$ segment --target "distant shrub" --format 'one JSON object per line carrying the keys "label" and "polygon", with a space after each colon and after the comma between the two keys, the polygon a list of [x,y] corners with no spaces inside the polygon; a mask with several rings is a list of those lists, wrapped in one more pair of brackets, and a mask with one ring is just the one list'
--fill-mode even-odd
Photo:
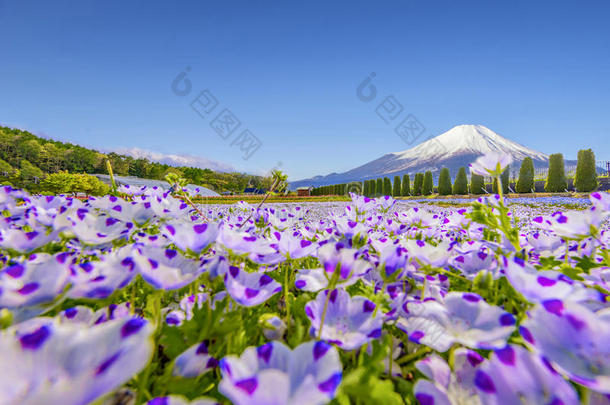
{"label": "distant shrub", "polygon": [[594,152],[590,149],[585,150],[580,150],[578,153],[578,159],[574,185],[578,191],[585,192],[593,191],[598,187],[597,172]]}
{"label": "distant shrub", "polygon": [[451,195],[453,191],[452,188],[451,181],[450,172],[448,168],[442,168],[439,175],[438,186],[438,191],[439,195]]}
{"label": "distant shrub", "polygon": [[410,178],[408,174],[404,174],[406,175],[403,175],[402,184],[402,188],[401,192],[402,196],[408,196],[411,194],[410,185]]}
{"label": "distant shrub", "polygon": [[109,191],[109,186],[100,181],[97,177],[86,174],[73,174],[66,172],[59,172],[48,175],[41,183],[40,186],[42,192],[48,192],[54,194],[70,194],[83,193],[87,195],[96,195],[98,196],[107,194]]}
{"label": "distant shrub", "polygon": [[383,191],[382,195],[389,196],[393,195],[392,194],[392,184],[389,178],[385,177],[383,179]]}
{"label": "distant shrub", "polygon": [[383,193],[383,180],[382,178],[378,178],[377,180],[376,178],[375,189],[375,196],[381,196]]}
{"label": "distant shrub", "polygon": [[392,195],[395,197],[401,196],[401,181],[400,176],[396,176],[394,177]]}
{"label": "distant shrub", "polygon": [[484,181],[484,177],[480,175],[472,173],[471,176],[471,185],[470,189],[472,194],[484,194],[484,188],[485,186]]}
{"label": "distant shrub", "polygon": [[516,191],[519,193],[530,193],[534,188],[534,166],[533,161],[531,157],[526,157],[522,162],[516,187]]}
{"label": "distant shrub", "polygon": [[413,190],[413,194],[417,196],[418,196],[422,195],[422,191],[423,181],[424,175],[421,173],[416,173],[414,180]]}
{"label": "distant shrub", "polygon": [[565,168],[563,155],[560,153],[550,155],[549,160],[549,167],[548,174],[545,186],[545,190],[548,192],[562,192],[567,189],[567,182],[565,174]]}
{"label": "distant shrub", "polygon": [[433,188],[434,186],[433,181],[433,177],[431,171],[426,171],[424,175],[423,183],[422,188],[422,194],[425,195],[431,195],[433,192]]}
{"label": "distant shrub", "polygon": [[455,180],[453,187],[453,194],[464,195],[468,194],[468,181],[466,173],[466,169],[464,167],[460,167]]}

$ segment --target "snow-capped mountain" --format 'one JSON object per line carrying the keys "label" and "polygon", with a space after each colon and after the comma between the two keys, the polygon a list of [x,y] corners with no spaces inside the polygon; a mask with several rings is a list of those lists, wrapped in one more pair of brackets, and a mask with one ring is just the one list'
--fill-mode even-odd
{"label": "snow-capped mountain", "polygon": [[334,184],[407,174],[411,175],[430,170],[436,178],[443,167],[449,168],[452,176],[456,175],[460,167],[466,167],[480,156],[489,152],[497,152],[509,154],[514,158],[513,169],[518,169],[522,160],[528,156],[532,158],[536,167],[546,167],[548,163],[548,155],[526,147],[503,137],[486,127],[479,125],[459,125],[410,149],[385,155],[377,159],[344,173],[333,173],[326,176],[317,176],[313,178],[296,181],[291,183],[291,187],[307,186],[311,185],[316,186]]}

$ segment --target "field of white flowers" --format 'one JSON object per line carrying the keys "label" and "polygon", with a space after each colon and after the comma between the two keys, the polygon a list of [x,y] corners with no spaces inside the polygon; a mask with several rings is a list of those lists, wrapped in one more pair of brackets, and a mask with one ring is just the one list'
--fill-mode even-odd
{"label": "field of white flowers", "polygon": [[610,194],[593,193],[589,200],[505,200],[500,196],[488,196],[466,206],[451,207],[353,195],[350,203],[269,204],[257,209],[249,204],[192,206],[160,189],[122,189],[122,195],[82,200],[60,196],[35,196],[3,186],[0,190],[0,261],[0,404],[248,404],[523,404],[608,404],[610,391],[610,230]]}

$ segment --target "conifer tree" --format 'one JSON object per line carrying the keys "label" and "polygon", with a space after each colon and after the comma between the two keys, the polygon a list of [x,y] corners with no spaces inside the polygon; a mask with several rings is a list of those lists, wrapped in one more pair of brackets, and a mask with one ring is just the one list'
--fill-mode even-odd
{"label": "conifer tree", "polygon": [[390,179],[386,177],[384,177],[383,180],[383,191],[382,195],[387,196],[391,196],[392,194],[392,185]]}
{"label": "conifer tree", "polygon": [[423,173],[416,173],[414,180],[413,194],[417,196],[418,196],[422,195],[423,177]]}
{"label": "conifer tree", "polygon": [[594,152],[590,149],[585,150],[580,150],[578,153],[578,160],[574,184],[575,187],[578,191],[585,192],[593,191],[598,187],[597,172]]}
{"label": "conifer tree", "polygon": [[485,186],[484,181],[484,177],[481,175],[473,173],[471,173],[471,185],[470,189],[472,194],[483,194]]}
{"label": "conifer tree", "polygon": [[406,175],[403,175],[402,184],[402,188],[401,192],[402,196],[409,196],[411,192],[410,187],[410,178],[408,174],[404,174]]}
{"label": "conifer tree", "polygon": [[439,175],[438,186],[438,191],[439,195],[444,195],[442,196],[450,195],[453,193],[451,182],[450,172],[448,168],[442,168]]}
{"label": "conifer tree", "polygon": [[563,155],[560,153],[550,155],[549,160],[549,167],[545,189],[548,192],[563,192],[567,187],[567,182],[565,174],[565,167]]}
{"label": "conifer tree", "polygon": [[534,185],[534,166],[533,161],[531,157],[526,157],[523,161],[519,172],[519,176],[516,187],[516,191],[519,193],[529,193],[533,191]]}
{"label": "conifer tree", "polygon": [[426,171],[424,175],[423,183],[422,188],[422,194],[425,195],[431,195],[433,192],[433,188],[434,186],[433,181],[433,177],[431,171]]}
{"label": "conifer tree", "polygon": [[465,167],[460,167],[453,186],[453,194],[464,195],[468,194],[468,181]]}
{"label": "conifer tree", "polygon": [[401,181],[400,176],[395,176],[394,178],[392,194],[394,197],[398,197],[401,196]]}
{"label": "conifer tree", "polygon": [[383,193],[383,180],[382,178],[378,178],[377,180],[376,178],[375,196],[378,197],[382,195]]}

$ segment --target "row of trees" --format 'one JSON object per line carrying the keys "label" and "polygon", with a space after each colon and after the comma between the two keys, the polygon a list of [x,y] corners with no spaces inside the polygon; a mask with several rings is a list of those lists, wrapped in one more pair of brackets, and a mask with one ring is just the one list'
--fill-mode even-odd
{"label": "row of trees", "polygon": [[168,173],[175,173],[192,184],[201,185],[217,191],[226,191],[241,192],[247,187],[266,188],[270,187],[270,180],[261,176],[256,176],[243,173],[224,173],[193,167],[177,167],[150,161],[146,159],[111,153],[105,154],[76,145],[38,137],[26,131],[0,126],[0,182],[9,182],[13,185],[30,189],[44,179],[46,175],[65,171],[71,173],[92,173],[107,174],[106,159],[110,160],[115,175],[163,180]]}
{"label": "row of trees", "polygon": [[[395,176],[393,182],[388,177],[366,180],[362,183],[351,183],[323,186],[313,190],[313,195],[343,195],[351,191],[357,191],[368,197],[385,195],[394,196],[423,196],[432,195],[435,191],[432,172],[428,170],[424,173],[416,173],[411,187],[410,175]],[[452,195],[483,194],[487,192],[485,180],[483,176],[472,174],[469,183],[465,167],[461,167],[453,183],[448,167],[440,170],[436,190],[439,195]],[[597,172],[594,152],[590,149],[578,151],[578,162],[573,186],[579,191],[586,192],[594,190],[598,187]],[[518,180],[511,187],[508,166],[501,175],[503,194],[514,190],[518,193],[530,193],[535,191],[535,173],[533,160],[528,157],[523,160],[520,168]],[[565,173],[565,162],[562,154],[554,154],[549,156],[549,168],[544,188],[548,192],[563,192],[569,187]],[[494,181],[492,185],[492,192],[498,193],[498,184]],[[353,185],[358,184],[360,188]]]}

